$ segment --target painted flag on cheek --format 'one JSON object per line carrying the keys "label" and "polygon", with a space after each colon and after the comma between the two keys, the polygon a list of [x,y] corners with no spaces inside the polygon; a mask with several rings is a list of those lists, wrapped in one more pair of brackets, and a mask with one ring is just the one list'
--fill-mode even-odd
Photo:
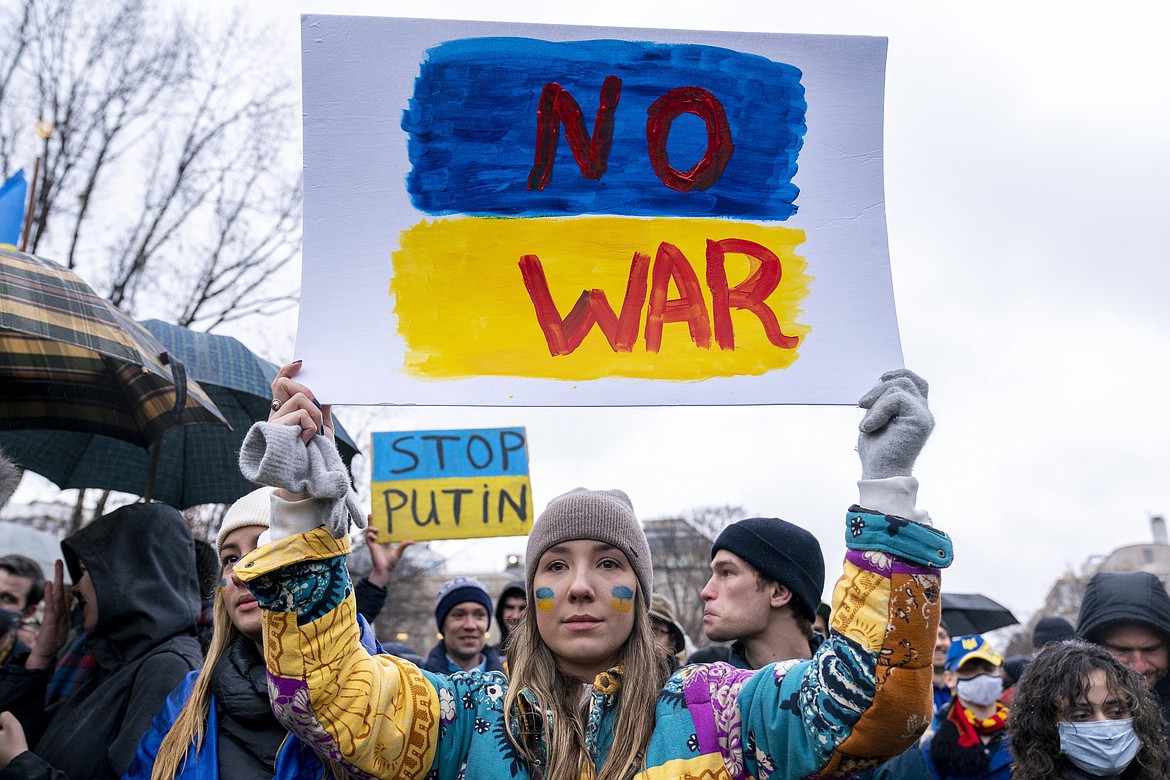
{"label": "painted flag on cheek", "polygon": [[613,610],[620,612],[629,612],[632,608],[632,600],[635,592],[630,588],[625,586],[616,586],[611,590],[612,599],[610,605]]}

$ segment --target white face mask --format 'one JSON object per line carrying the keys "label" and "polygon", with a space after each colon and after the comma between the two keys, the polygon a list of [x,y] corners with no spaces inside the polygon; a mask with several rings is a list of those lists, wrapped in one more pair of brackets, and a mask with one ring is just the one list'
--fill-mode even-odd
{"label": "white face mask", "polygon": [[989,674],[981,674],[973,678],[958,680],[956,687],[957,696],[962,700],[978,706],[988,706],[995,703],[1003,691],[1003,680],[1000,676]]}
{"label": "white face mask", "polygon": [[1076,767],[1091,775],[1099,777],[1118,775],[1132,762],[1140,747],[1140,742],[1133,728],[1133,718],[1076,723],[1070,722],[1057,722],[1061,754],[1065,755]]}

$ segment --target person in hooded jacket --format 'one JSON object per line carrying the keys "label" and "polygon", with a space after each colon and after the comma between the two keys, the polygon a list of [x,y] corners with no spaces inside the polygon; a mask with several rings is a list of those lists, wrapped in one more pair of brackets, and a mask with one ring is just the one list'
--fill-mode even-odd
{"label": "person in hooded jacket", "polygon": [[1087,584],[1082,600],[1076,631],[1078,637],[1103,647],[1117,659],[1140,675],[1158,700],[1163,718],[1170,733],[1170,646],[1170,594],[1156,575],[1145,572],[1102,572],[1095,575]]}
{"label": "person in hooded jacket", "polygon": [[43,704],[54,656],[63,648],[68,634],[70,610],[60,560],[54,581],[46,584],[46,617],[39,642],[24,669],[0,669],[0,703],[20,712],[20,718],[7,711],[0,716],[0,780],[95,780],[120,777],[130,764],[139,740],[168,694],[202,659],[195,628],[201,606],[192,535],[180,513],[169,506],[154,503],[125,506],[96,520],[60,543],[73,583],[73,595],[80,603],[96,668],[83,687],[67,699],[46,708]]}

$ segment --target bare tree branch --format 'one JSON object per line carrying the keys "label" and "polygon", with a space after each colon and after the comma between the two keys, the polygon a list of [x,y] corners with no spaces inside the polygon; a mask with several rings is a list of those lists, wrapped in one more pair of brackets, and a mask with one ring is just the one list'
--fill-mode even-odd
{"label": "bare tree branch", "polygon": [[[10,46],[0,53],[0,160],[7,171],[11,161],[41,155],[42,167],[29,242],[30,250],[63,260],[126,311],[154,307],[153,315],[211,328],[233,321],[280,311],[296,303],[294,285],[277,272],[300,254],[301,194],[296,146],[296,95],[287,76],[270,73],[271,49],[237,20],[221,28],[183,16],[188,7],[168,12],[142,0],[89,3],[72,0],[25,0],[21,7],[0,16],[0,25]],[[36,136],[32,121],[39,117],[52,123],[54,131],[46,141]]]}

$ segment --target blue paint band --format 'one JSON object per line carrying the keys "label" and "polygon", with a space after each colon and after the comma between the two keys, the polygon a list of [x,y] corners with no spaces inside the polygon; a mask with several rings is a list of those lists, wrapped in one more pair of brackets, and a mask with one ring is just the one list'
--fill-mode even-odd
{"label": "blue paint band", "polygon": [[[805,133],[806,101],[799,68],[762,57],[712,46],[650,43],[611,40],[555,42],[518,38],[478,38],[446,42],[428,51],[401,127],[409,135],[407,188],[415,208],[431,214],[550,216],[580,214],[654,215],[688,217],[732,217],[782,221],[795,213],[798,188],[792,183]],[[680,87],[699,87],[715,96],[725,113],[734,149],[721,176],[707,189],[682,192],[667,187],[653,169],[648,151],[647,110],[664,95]],[[621,79],[607,169],[598,180],[584,179],[569,147],[567,132],[561,123],[550,180],[543,190],[528,189],[537,141],[537,110],[545,84],[558,83],[579,104],[586,132],[592,135],[603,83],[610,74]],[[701,159],[708,145],[707,125],[696,115],[683,113],[670,124],[666,145],[671,167],[683,172]]]}
{"label": "blue paint band", "polygon": [[489,477],[528,474],[528,466],[525,432],[523,428],[419,431],[396,433],[376,433],[372,435],[373,457],[372,482],[379,482],[466,477]]}

